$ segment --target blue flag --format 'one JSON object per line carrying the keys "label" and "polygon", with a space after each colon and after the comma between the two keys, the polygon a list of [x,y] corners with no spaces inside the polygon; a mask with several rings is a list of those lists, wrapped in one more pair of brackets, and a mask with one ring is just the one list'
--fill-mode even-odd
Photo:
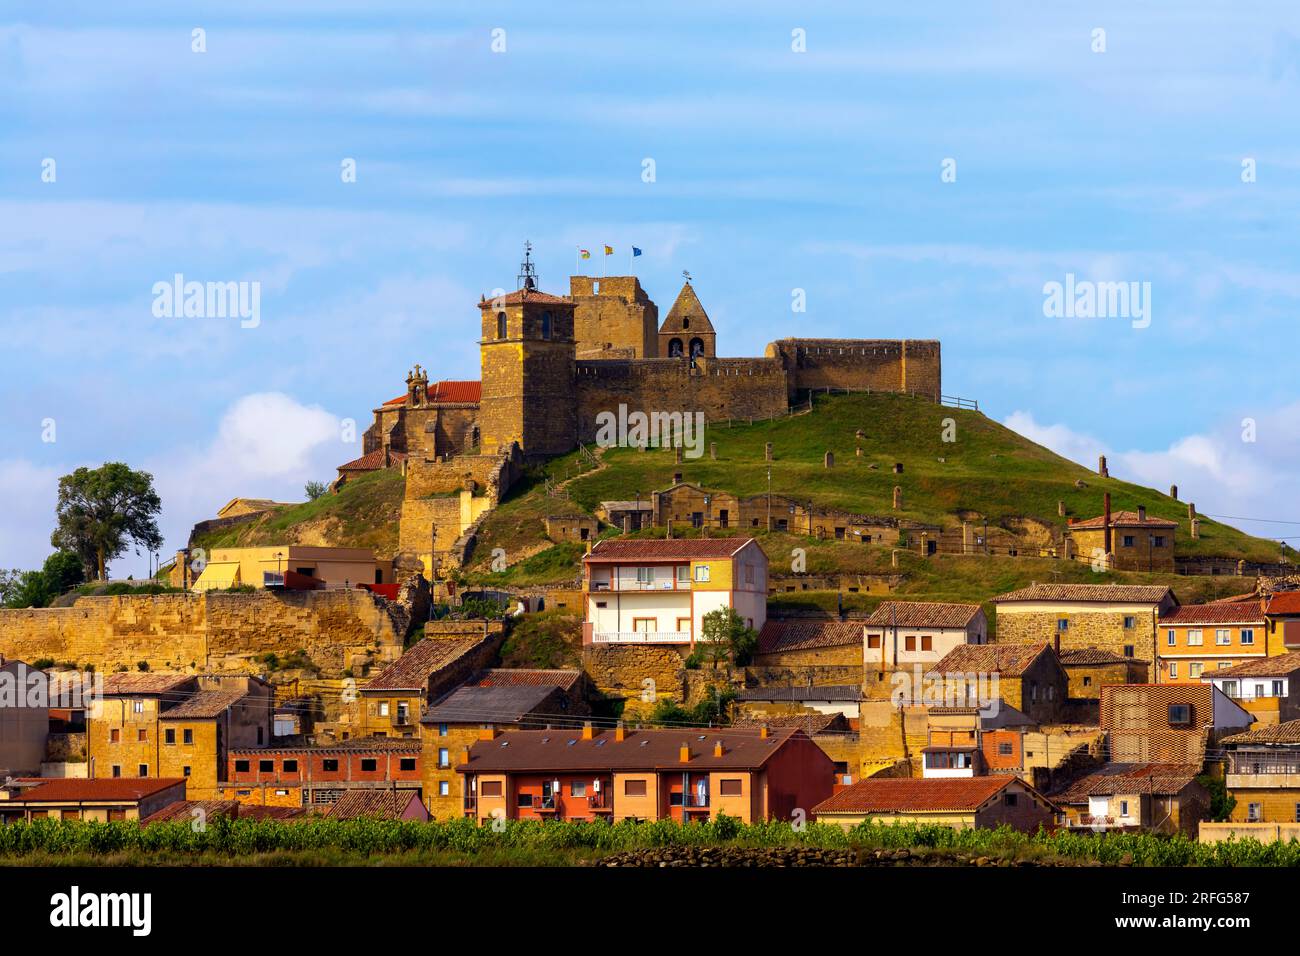
{"label": "blue flag", "polygon": [[643,253],[640,248],[633,246],[632,249],[633,256],[639,256]]}

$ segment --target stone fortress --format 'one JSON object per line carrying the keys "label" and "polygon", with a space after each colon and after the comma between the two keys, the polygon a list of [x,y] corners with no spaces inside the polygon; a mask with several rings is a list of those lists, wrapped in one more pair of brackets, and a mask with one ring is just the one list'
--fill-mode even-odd
{"label": "stone fortress", "polygon": [[662,324],[657,306],[634,276],[572,276],[566,297],[540,291],[528,246],[515,291],[479,302],[481,380],[432,382],[418,364],[408,376],[406,393],[374,409],[374,420],[363,436],[363,457],[339,467],[339,481],[378,468],[401,468],[406,480],[399,546],[402,553],[421,555],[426,569],[432,570],[447,557],[462,554],[479,519],[499,502],[525,462],[566,453],[594,440],[598,414],[605,412],[703,413],[705,421],[775,418],[812,392],[834,390],[901,392],[941,400],[940,342],[932,340],[819,339],[785,338],[769,344],[763,357],[719,358],[717,333],[688,276]]}

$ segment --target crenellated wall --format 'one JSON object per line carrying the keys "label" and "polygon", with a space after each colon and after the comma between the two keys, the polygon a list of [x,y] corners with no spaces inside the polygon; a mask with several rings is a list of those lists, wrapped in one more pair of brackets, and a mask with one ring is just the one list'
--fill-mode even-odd
{"label": "crenellated wall", "polygon": [[901,392],[920,395],[938,400],[942,393],[940,343],[935,340],[791,339],[779,340],[768,345],[765,355],[780,362],[787,373],[789,396],[792,400],[802,391],[826,388]]}

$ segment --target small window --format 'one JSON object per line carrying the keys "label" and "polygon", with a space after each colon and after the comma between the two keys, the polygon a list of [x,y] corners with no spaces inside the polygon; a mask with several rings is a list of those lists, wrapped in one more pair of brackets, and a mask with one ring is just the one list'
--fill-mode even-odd
{"label": "small window", "polygon": [[1126,548],[1130,548],[1134,546],[1134,536],[1130,535],[1124,535],[1122,541],[1122,546]]}
{"label": "small window", "polygon": [[111,743],[116,743],[120,742],[120,729],[114,728],[110,730],[109,739]]}
{"label": "small window", "polygon": [[193,744],[193,730],[189,728],[185,728],[183,731],[183,743],[187,745]]}
{"label": "small window", "polygon": [[1248,822],[1262,822],[1262,803],[1248,803]]}
{"label": "small window", "polygon": [[191,766],[183,766],[183,776],[188,778],[191,774]]}
{"label": "small window", "polygon": [[1202,675],[1204,666],[1203,662],[1189,662],[1189,678],[1198,678]]}
{"label": "small window", "polygon": [[1179,726],[1185,726],[1191,724],[1191,707],[1187,704],[1170,704],[1168,707],[1168,720],[1170,725]]}
{"label": "small window", "polygon": [[1300,823],[1300,803],[1296,803],[1294,807],[1294,816],[1293,818],[1294,822]]}
{"label": "small window", "polygon": [[1011,792],[1005,793],[1004,799],[1005,805],[1009,807],[1013,807],[1017,805],[1018,794]]}
{"label": "small window", "polygon": [[175,730],[169,728],[164,731],[164,740],[165,744],[174,745],[175,743]]}
{"label": "small window", "polygon": [[998,752],[999,756],[1013,756],[1014,750],[1013,744],[1010,742],[999,742],[998,747]]}
{"label": "small window", "polygon": [[1083,678],[1083,687],[1090,687],[1092,684],[1092,676],[1085,675]]}
{"label": "small window", "polygon": [[448,723],[440,723],[438,726],[438,736],[443,737],[447,736],[448,732]]}
{"label": "small window", "polygon": [[1224,628],[1215,630],[1216,645],[1223,646],[1230,645],[1231,641],[1231,633],[1229,629]]}
{"label": "small window", "polygon": [[339,768],[339,761],[335,758],[327,758],[322,760],[322,770],[326,772],[337,772]]}
{"label": "small window", "polygon": [[378,712],[379,716],[384,717],[389,716],[389,701],[381,701],[379,704],[379,708]]}
{"label": "small window", "polygon": [[1284,696],[1283,685],[1283,681],[1279,680],[1274,680],[1272,683],[1272,692],[1271,696],[1278,698]]}
{"label": "small window", "polygon": [[111,769],[112,777],[117,778],[121,777],[121,765],[113,765]]}
{"label": "small window", "polygon": [[148,777],[148,773],[149,769],[147,764],[138,764],[138,772],[137,776],[143,778]]}
{"label": "small window", "polygon": [[439,796],[445,797],[449,795],[449,782],[445,780],[439,782],[438,790]]}
{"label": "small window", "polygon": [[1064,632],[1068,631],[1069,624],[1069,620],[1065,618],[1060,618],[1057,622],[1057,632]]}
{"label": "small window", "polygon": [[1178,669],[1177,662],[1170,661],[1168,665],[1168,674],[1171,679],[1176,679],[1178,676]]}
{"label": "small window", "polygon": [[141,700],[134,700],[132,703],[132,712],[138,714],[144,713],[144,702]]}
{"label": "small window", "polygon": [[706,583],[710,581],[710,566],[706,564],[696,565],[694,572],[694,580],[697,582],[704,582]]}
{"label": "small window", "polygon": [[642,797],[646,795],[647,791],[647,781],[643,780],[630,779],[624,781],[624,795]]}
{"label": "small window", "polygon": [[738,796],[742,795],[743,789],[743,784],[741,778],[724,778],[719,781],[719,795],[724,796]]}
{"label": "small window", "polygon": [[916,637],[911,635],[904,637],[905,645],[905,651],[916,651]]}
{"label": "small window", "polygon": [[449,752],[448,748],[438,748],[438,766],[441,768],[446,768],[450,766]]}
{"label": "small window", "polygon": [[1240,643],[1244,646],[1248,646],[1253,645],[1253,629],[1247,628],[1243,628],[1240,632]]}
{"label": "small window", "polygon": [[1128,658],[1133,658],[1135,655],[1135,645],[1125,645],[1123,650],[1124,652],[1124,656]]}
{"label": "small window", "polygon": [[479,793],[484,797],[502,797],[502,781],[496,781],[485,781],[480,784],[479,789]]}
{"label": "small window", "polygon": [[1136,616],[1124,616],[1124,629],[1130,629],[1136,627]]}
{"label": "small window", "polygon": [[531,808],[533,805],[533,795],[529,793],[518,793],[516,804],[518,808]]}
{"label": "small window", "polygon": [[570,785],[570,794],[574,797],[586,797],[586,783],[574,781]]}
{"label": "small window", "polygon": [[504,311],[497,314],[497,339],[505,339],[507,336],[507,315]]}
{"label": "small window", "polygon": [[1167,646],[1176,646],[1176,631],[1173,629],[1167,629]]}
{"label": "small window", "polygon": [[1187,644],[1190,646],[1199,646],[1203,645],[1203,633],[1201,629],[1189,629],[1187,633]]}
{"label": "small window", "polygon": [[377,760],[374,758],[363,758],[361,761],[361,772],[375,772],[377,769]]}
{"label": "small window", "polygon": [[552,313],[548,311],[542,313],[541,329],[542,339],[550,339],[552,334]]}
{"label": "small window", "polygon": [[867,638],[867,644],[868,648],[880,649],[882,638],[880,634],[870,634]]}
{"label": "small window", "polygon": [[1129,802],[1126,800],[1120,800],[1120,817],[1129,817]]}
{"label": "small window", "polygon": [[235,773],[247,773],[250,769],[250,761],[246,759],[235,760]]}
{"label": "small window", "polygon": [[921,636],[921,651],[933,651],[933,640],[931,636]]}
{"label": "small window", "polygon": [[137,734],[137,742],[147,742],[147,729],[138,729]]}
{"label": "small window", "polygon": [[399,770],[408,772],[416,770],[416,759],[412,757],[399,758]]}
{"label": "small window", "polygon": [[269,773],[274,772],[274,761],[265,759],[263,760],[259,760],[259,772],[264,773]]}
{"label": "small window", "polygon": [[284,773],[295,774],[298,772],[298,761],[295,759],[285,759],[282,764],[282,770]]}

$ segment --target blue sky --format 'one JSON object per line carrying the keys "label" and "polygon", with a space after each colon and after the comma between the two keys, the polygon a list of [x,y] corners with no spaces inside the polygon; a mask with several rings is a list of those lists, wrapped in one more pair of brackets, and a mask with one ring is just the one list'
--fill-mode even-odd
{"label": "blue sky", "polygon": [[[1292,4],[924,4],[885,13],[852,3],[566,4],[227,1],[221,4],[71,3],[0,8],[0,463],[0,566],[32,566],[47,554],[57,477],[78,465],[121,459],[154,472],[164,499],[167,549],[182,546],[189,527],[236,494],[292,500],[358,450],[341,439],[340,418],[364,424],[417,360],[439,378],[477,378],[477,296],[513,283],[524,238],[533,241],[544,289],[565,292],[578,247],[616,246],[610,273],[625,271],[632,243],[643,284],[666,311],[687,268],[718,329],[721,354],[752,355],[782,335],[941,338],[946,393],[977,399],[986,413],[1088,464],[1105,450],[1114,474],[1163,488],[1173,481],[1207,513],[1300,522],[1300,401],[1284,351],[1294,340],[1300,288],[1295,224],[1300,207],[1300,13]],[[154,318],[151,287],[179,272],[191,280],[261,282],[261,325],[245,330],[232,319]],[[1044,317],[1043,285],[1066,277],[1151,283],[1151,322]],[[1269,537],[1300,531],[1300,526],[1237,522]],[[134,554],[114,564],[115,575],[145,570]],[[806,289],[808,314],[791,314],[794,288]],[[357,182],[341,182],[344,159],[356,159]],[[1257,182],[1242,183],[1244,158],[1256,161]],[[193,29],[205,30],[207,53],[192,52]],[[56,182],[41,181],[44,159],[56,160]],[[956,182],[940,181],[946,158],[956,160]],[[1244,418],[1255,420],[1256,442],[1241,441]],[[806,53],[792,51],[793,30],[806,31]],[[655,160],[655,182],[641,180],[644,159]],[[44,419],[54,419],[56,441],[42,441]]]}

